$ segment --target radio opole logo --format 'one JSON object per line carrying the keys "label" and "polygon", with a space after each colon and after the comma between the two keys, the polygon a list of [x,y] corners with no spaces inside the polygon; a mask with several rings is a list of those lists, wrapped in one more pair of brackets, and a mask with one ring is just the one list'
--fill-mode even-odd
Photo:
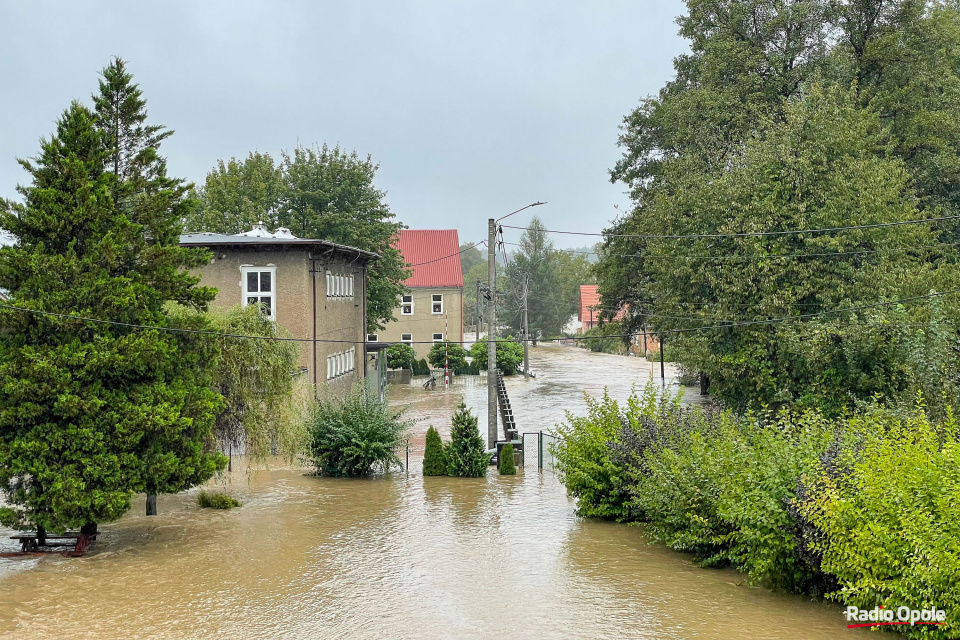
{"label": "radio opole logo", "polygon": [[945,625],[946,611],[933,607],[926,609],[914,609],[904,606],[893,608],[876,607],[872,609],[862,609],[852,606],[847,606],[845,615],[848,622],[859,622],[859,624],[847,624],[848,628],[894,625]]}

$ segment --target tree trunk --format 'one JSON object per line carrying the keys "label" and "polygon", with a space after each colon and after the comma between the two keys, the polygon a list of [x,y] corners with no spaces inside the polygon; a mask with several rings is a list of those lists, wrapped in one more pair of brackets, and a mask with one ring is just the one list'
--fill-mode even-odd
{"label": "tree trunk", "polygon": [[700,372],[699,376],[700,382],[700,395],[707,395],[709,390],[710,382],[709,376],[705,372]]}
{"label": "tree trunk", "polygon": [[45,528],[41,526],[37,526],[37,546],[44,546],[46,543],[46,532]]}
{"label": "tree trunk", "polygon": [[156,494],[147,494],[146,501],[146,516],[157,516]]}

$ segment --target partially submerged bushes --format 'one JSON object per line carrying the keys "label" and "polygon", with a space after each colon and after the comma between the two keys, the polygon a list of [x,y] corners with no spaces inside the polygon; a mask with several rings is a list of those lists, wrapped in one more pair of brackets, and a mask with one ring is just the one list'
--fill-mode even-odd
{"label": "partially submerged bushes", "polygon": [[199,492],[197,496],[197,503],[201,508],[224,509],[229,509],[242,506],[241,502],[222,492],[208,491],[204,489]]}
{"label": "partially submerged bushes", "polygon": [[317,404],[308,426],[311,436],[310,458],[319,473],[332,476],[364,476],[378,471],[385,472],[402,465],[396,451],[403,442],[409,424],[401,419],[399,414],[391,413],[385,402],[381,401],[362,386],[358,387],[346,397],[323,400]]}
{"label": "partially submerged bushes", "polygon": [[[726,410],[681,408],[676,397],[662,396],[649,387],[642,400],[635,396],[622,406],[608,397],[589,401],[586,417],[569,416],[555,450],[557,469],[583,515],[646,523],[647,534],[673,548],[695,554],[704,565],[736,567],[761,584],[798,592],[821,594],[859,608],[902,606],[960,611],[960,430],[951,416],[941,424],[931,424],[920,404],[907,419],[877,408],[848,420],[828,420],[813,411],[739,417]],[[957,623],[941,628],[906,627],[905,633],[953,638]]]}
{"label": "partially submerged bushes", "polygon": [[480,435],[477,419],[462,400],[452,418],[451,441],[445,444],[434,427],[430,427],[427,432],[423,471],[424,476],[484,477],[492,457],[486,452],[483,440]]}

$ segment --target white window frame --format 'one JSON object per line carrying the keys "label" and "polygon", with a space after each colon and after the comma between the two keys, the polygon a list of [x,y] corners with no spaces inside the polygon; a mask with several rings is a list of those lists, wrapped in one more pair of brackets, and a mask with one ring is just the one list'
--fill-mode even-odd
{"label": "white window frame", "polygon": [[402,333],[401,336],[401,340],[399,340],[403,343],[412,345],[413,341],[413,338],[412,333]]}
{"label": "white window frame", "polygon": [[[431,294],[431,315],[441,315],[444,313],[443,308],[444,305],[443,300],[443,294]],[[435,310],[434,305],[439,304],[440,305],[439,310]],[[439,298],[439,300],[436,299]]]}
{"label": "white window frame", "polygon": [[326,277],[326,297],[332,297],[332,274],[330,271],[326,271],[325,275]]}
{"label": "white window frame", "polygon": [[[407,295],[401,295],[401,315],[406,316],[413,316],[415,310],[414,305],[413,294]],[[409,313],[404,310],[406,305],[409,305]],[[409,302],[406,300],[409,299]]]}
{"label": "white window frame", "polygon": [[351,274],[347,276],[348,292],[348,297],[353,298],[354,296],[354,276],[355,275]]}
{"label": "white window frame", "polygon": [[277,270],[276,266],[251,266],[249,265],[241,267],[241,283],[242,307],[248,306],[248,296],[261,297],[260,292],[252,292],[248,291],[248,274],[254,272],[258,273],[267,272],[271,273],[271,291],[269,292],[271,301],[269,318],[273,321],[276,321],[277,307]]}
{"label": "white window frame", "polygon": [[[445,340],[444,339],[443,333],[433,333],[433,342],[436,343],[441,343]],[[441,336],[438,340],[437,336]]]}
{"label": "white window frame", "polygon": [[375,333],[373,334],[367,334],[367,342],[379,342],[379,335]]}

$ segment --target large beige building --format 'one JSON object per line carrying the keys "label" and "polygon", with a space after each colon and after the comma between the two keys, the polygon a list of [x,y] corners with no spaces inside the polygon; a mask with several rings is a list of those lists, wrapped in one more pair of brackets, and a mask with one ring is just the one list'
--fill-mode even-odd
{"label": "large beige building", "polygon": [[457,230],[401,230],[396,246],[412,269],[412,274],[405,283],[411,292],[401,297],[393,319],[383,331],[366,336],[369,342],[403,342],[413,345],[419,359],[426,357],[433,343],[446,340],[463,344],[463,295],[464,285]]}
{"label": "large beige building", "polygon": [[263,310],[294,337],[300,339],[300,360],[303,371],[319,393],[324,386],[342,394],[364,378],[367,264],[378,258],[376,254],[322,240],[296,238],[285,228],[272,233],[259,224],[251,231],[237,235],[206,233],[183,234],[180,239],[181,246],[204,247],[213,253],[210,263],[201,270],[201,285],[215,287],[219,290],[214,306],[227,308],[237,305],[261,304]]}

